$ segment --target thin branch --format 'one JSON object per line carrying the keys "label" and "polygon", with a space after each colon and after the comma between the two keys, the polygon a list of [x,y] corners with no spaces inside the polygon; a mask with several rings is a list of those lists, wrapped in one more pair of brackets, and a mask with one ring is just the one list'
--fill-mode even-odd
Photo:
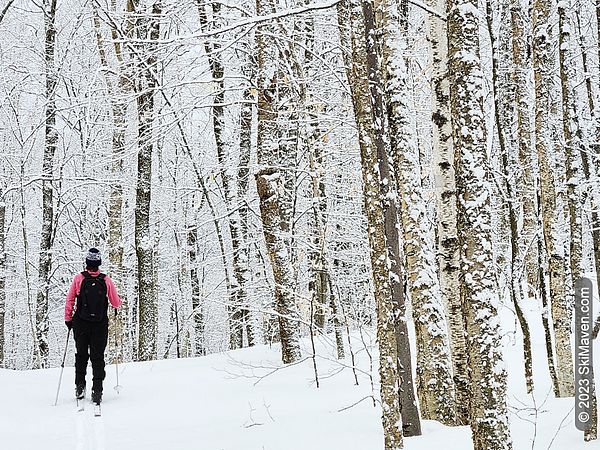
{"label": "thin branch", "polygon": [[11,6],[14,2],[16,0],[9,0],[9,1],[0,14],[0,24],[1,24],[6,14]]}

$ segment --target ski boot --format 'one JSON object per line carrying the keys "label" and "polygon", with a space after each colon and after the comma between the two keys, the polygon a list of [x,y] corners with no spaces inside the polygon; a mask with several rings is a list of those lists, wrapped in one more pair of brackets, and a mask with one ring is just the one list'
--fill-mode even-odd
{"label": "ski boot", "polygon": [[91,399],[92,397],[92,402],[97,405],[101,405],[100,404],[102,401],[102,391],[100,390],[92,390]]}
{"label": "ski boot", "polygon": [[77,400],[80,400],[84,398],[85,396],[86,387],[85,384],[77,384],[75,390],[75,396]]}

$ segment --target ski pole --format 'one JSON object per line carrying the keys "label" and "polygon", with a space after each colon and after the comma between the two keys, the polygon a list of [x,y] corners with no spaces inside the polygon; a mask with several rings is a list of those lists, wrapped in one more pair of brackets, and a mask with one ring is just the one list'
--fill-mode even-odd
{"label": "ski pole", "polygon": [[61,365],[61,369],[59,379],[54,406],[58,406],[57,405],[62,379],[66,357],[68,347],[69,339],[71,333],[71,329],[69,328],[68,332],[67,337],[65,348]]}
{"label": "ski pole", "polygon": [[119,368],[118,370],[120,352],[121,350],[118,344],[117,328],[116,323],[118,319],[117,318],[117,310],[115,307],[114,311],[115,321],[114,333],[116,352],[115,364],[116,372],[116,385],[114,389],[118,394],[120,389],[119,380]]}

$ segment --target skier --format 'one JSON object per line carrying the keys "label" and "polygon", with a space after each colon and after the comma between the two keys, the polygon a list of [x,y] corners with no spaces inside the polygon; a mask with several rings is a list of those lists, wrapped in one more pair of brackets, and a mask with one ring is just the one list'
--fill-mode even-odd
{"label": "skier", "polygon": [[92,395],[92,402],[97,405],[101,404],[105,369],[104,352],[107,344],[108,334],[108,301],[115,309],[120,307],[122,303],[115,286],[110,277],[100,272],[99,267],[102,263],[100,251],[95,248],[90,248],[85,259],[86,269],[75,276],[67,295],[65,307],[65,323],[68,328],[73,330],[76,346],[75,379],[75,394],[77,401],[85,398],[86,384],[86,374],[88,357],[91,361],[93,372]]}

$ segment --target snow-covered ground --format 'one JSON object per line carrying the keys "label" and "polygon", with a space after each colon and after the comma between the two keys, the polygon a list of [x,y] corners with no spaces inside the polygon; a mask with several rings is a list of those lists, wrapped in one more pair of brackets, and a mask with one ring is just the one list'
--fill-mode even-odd
{"label": "snow-covered ground", "polygon": [[[370,400],[369,358],[358,334],[352,337],[359,368],[357,372],[359,386],[355,385],[353,372],[328,355],[328,346],[318,345],[323,357],[317,359],[321,387],[315,387],[312,360],[279,370],[279,349],[263,346],[199,358],[120,365],[120,393],[115,392],[115,366],[108,366],[102,418],[95,418],[90,403],[83,412],[77,412],[73,398],[73,367],[66,368],[58,406],[52,406],[60,369],[19,372],[0,369],[0,448],[10,450],[63,450],[68,449],[159,450],[379,450],[383,448],[379,409]],[[577,450],[600,448],[598,443],[583,444],[581,433],[574,429],[572,409],[573,399],[554,399],[550,392],[541,327],[533,313],[536,386],[535,399],[525,394],[519,339],[512,345],[507,334],[507,365],[509,369],[509,396],[511,428],[515,450],[536,449]],[[412,450],[438,449],[455,450],[472,450],[469,427],[450,428],[426,420],[423,425],[423,437],[405,439],[405,448]],[[347,367],[351,364],[348,356],[343,362]],[[309,342],[304,342],[306,356]]]}

